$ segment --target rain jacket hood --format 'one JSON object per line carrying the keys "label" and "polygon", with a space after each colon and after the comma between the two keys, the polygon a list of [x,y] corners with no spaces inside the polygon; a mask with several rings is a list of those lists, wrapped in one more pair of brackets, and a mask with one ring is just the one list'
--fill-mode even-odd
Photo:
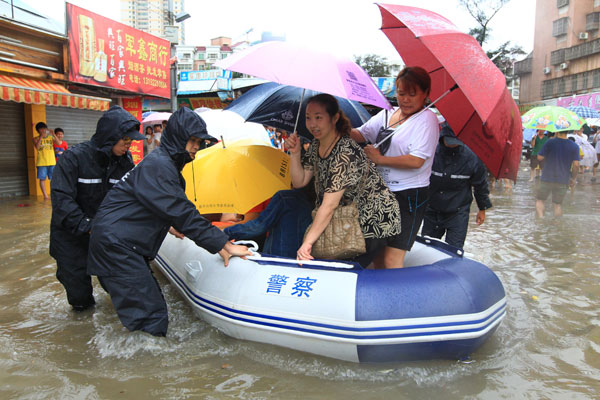
{"label": "rain jacket hood", "polygon": [[204,120],[195,112],[187,108],[183,107],[171,115],[167,123],[166,131],[163,134],[161,140],[161,148],[165,150],[176,163],[177,167],[181,170],[185,164],[192,160],[189,154],[186,150],[187,141],[193,136],[203,139],[214,139],[208,134]]}
{"label": "rain jacket hood", "polygon": [[119,106],[112,106],[109,110],[104,113],[98,122],[95,134],[92,136],[91,141],[94,146],[108,157],[112,156],[112,148],[124,135],[129,134],[134,137],[134,132],[139,132],[140,124],[138,120],[131,114]]}

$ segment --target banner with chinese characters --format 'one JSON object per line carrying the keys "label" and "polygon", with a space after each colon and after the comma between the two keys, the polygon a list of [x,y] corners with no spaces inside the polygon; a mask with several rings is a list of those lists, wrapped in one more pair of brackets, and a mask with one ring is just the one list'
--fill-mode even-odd
{"label": "banner with chinese characters", "polygon": [[69,47],[69,81],[92,85],[109,87],[157,97],[170,98],[170,45],[168,41],[91,12],[67,2],[67,12]]}
{"label": "banner with chinese characters", "polygon": [[[142,101],[141,97],[135,97],[133,98],[125,98],[122,100],[123,108],[124,109],[132,114],[140,123],[140,131],[142,128],[141,122],[142,120]],[[129,151],[131,152],[133,160],[136,165],[143,159],[143,140],[136,140],[132,142]]]}

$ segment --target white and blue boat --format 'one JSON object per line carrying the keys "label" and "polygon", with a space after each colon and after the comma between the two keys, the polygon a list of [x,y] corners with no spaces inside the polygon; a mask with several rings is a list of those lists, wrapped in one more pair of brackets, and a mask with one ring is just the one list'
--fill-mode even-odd
{"label": "white and blue boat", "polygon": [[485,265],[465,257],[453,247],[434,239],[419,238],[406,257],[406,268],[391,270],[368,270],[355,264],[336,261],[305,262],[300,266],[296,260],[256,254],[248,259],[232,258],[227,268],[220,257],[198,247],[189,239],[179,240],[168,234],[155,260],[163,273],[178,289],[199,317],[231,337],[281,346],[337,359],[355,362],[391,362],[430,359],[464,359],[480,347],[499,325],[506,313],[506,299],[504,289],[498,277]]}

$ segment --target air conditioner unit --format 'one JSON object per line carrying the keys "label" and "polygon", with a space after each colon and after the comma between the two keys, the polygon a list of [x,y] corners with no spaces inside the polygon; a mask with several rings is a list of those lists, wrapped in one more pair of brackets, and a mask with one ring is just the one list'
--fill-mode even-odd
{"label": "air conditioner unit", "polygon": [[587,40],[589,36],[588,32],[580,32],[578,37],[579,37],[580,40]]}
{"label": "air conditioner unit", "polygon": [[545,74],[550,74],[551,72],[551,68],[549,67],[544,67],[543,72]]}
{"label": "air conditioner unit", "polygon": [[559,69],[562,70],[567,69],[568,65],[567,63],[562,63],[559,65]]}

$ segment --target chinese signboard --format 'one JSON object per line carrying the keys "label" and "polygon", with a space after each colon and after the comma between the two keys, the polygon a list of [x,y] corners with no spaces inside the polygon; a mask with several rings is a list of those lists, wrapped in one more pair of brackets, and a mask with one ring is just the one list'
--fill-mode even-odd
{"label": "chinese signboard", "polygon": [[213,70],[191,71],[186,71],[180,72],[180,81],[185,81],[212,80],[216,80],[216,85],[217,89],[222,90],[231,90],[231,84],[232,72],[230,71],[218,69],[211,69]]}
{"label": "chinese signboard", "polygon": [[166,98],[170,98],[170,43],[165,40],[67,3],[67,11],[69,46],[69,77],[71,81],[92,85],[109,87],[143,94]]}
{"label": "chinese signboard", "polygon": [[[131,113],[134,117],[140,121],[140,128],[141,130],[142,110],[142,104],[141,97],[136,97],[132,98],[127,98],[123,99],[123,109]],[[136,165],[142,160],[143,156],[143,141],[139,140],[136,140],[131,143],[129,150],[132,156],[133,160]]]}

